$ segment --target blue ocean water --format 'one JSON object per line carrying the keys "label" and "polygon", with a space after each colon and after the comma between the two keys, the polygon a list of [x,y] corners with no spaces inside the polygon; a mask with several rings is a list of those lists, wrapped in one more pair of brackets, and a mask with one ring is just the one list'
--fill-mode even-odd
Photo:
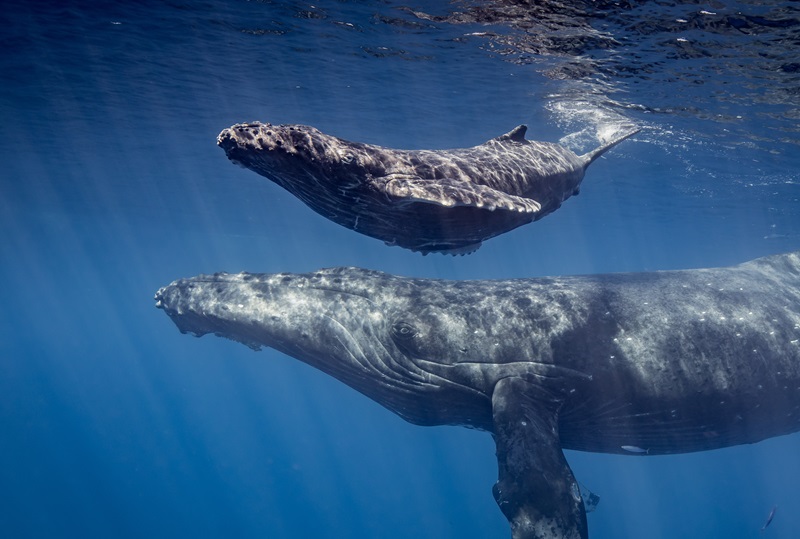
{"label": "blue ocean water", "polygon": [[[508,537],[508,526],[490,493],[497,472],[491,435],[458,427],[414,427],[333,379],[271,349],[256,353],[228,340],[182,336],[152,301],[154,291],[176,278],[217,271],[306,271],[343,264],[405,275],[457,279],[517,277],[718,266],[800,248],[800,69],[795,58],[800,14],[793,4],[712,1],[598,5],[584,20],[567,8],[586,4],[547,5],[560,17],[544,18],[531,6],[486,2],[495,12],[480,11],[478,3],[258,2],[208,0],[197,2],[5,2],[0,17],[0,437],[0,537],[445,537]],[[402,148],[449,148],[475,145],[525,122],[531,139],[559,141],[582,152],[596,145],[596,132],[607,123],[634,122],[644,130],[590,167],[580,194],[546,219],[489,241],[470,257],[420,256],[338,227],[265,179],[230,164],[214,141],[220,129],[249,120],[308,124],[346,139]],[[592,538],[764,537],[789,538],[800,536],[800,435],[790,435],[747,446],[690,455],[642,458],[567,452],[579,481],[602,498],[588,517]],[[775,504],[776,518],[762,535],[759,530]]]}

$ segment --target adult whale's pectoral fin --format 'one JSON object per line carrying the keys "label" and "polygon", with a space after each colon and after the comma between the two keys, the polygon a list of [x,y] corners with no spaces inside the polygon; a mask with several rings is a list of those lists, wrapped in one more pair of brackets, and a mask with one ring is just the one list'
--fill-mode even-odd
{"label": "adult whale's pectoral fin", "polygon": [[397,198],[399,203],[422,203],[437,204],[445,207],[466,206],[481,208],[491,211],[499,209],[523,213],[538,213],[542,206],[535,200],[505,193],[487,186],[464,181],[456,181],[445,179],[430,180],[417,177],[397,174],[393,174],[373,180],[387,195]]}
{"label": "adult whale's pectoral fin", "polygon": [[559,401],[540,387],[517,377],[501,379],[496,385],[492,397],[494,436],[496,442],[499,476],[493,490],[496,501],[511,525],[513,539],[588,539],[588,529],[580,489],[564,456],[559,442],[557,418]]}

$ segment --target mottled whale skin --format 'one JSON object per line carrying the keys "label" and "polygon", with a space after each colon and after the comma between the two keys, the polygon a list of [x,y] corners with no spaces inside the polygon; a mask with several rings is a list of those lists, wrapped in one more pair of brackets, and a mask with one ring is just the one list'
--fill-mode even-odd
{"label": "mottled whale skin", "polygon": [[525,140],[526,126],[521,125],[508,133],[473,148],[446,150],[398,150],[344,140],[304,125],[275,125],[256,123],[235,125],[221,132],[217,140],[230,160],[267,177],[297,197],[319,214],[343,226],[393,245],[424,253],[435,252],[463,254],[477,250],[483,241],[548,215],[578,191],[588,165],[609,149],[639,130],[628,128],[597,149],[581,156],[555,143]]}
{"label": "mottled whale skin", "polygon": [[800,251],[758,259],[726,268],[486,281],[455,281],[408,278],[357,268],[326,269],[307,274],[216,274],[178,280],[156,292],[156,301],[183,333],[220,335],[255,348],[269,346],[326,372],[413,423],[424,425],[463,425],[491,431],[497,446],[499,478],[494,488],[495,499],[510,522],[514,539],[589,537],[579,488],[561,448],[642,456],[707,450],[754,442],[800,430]]}

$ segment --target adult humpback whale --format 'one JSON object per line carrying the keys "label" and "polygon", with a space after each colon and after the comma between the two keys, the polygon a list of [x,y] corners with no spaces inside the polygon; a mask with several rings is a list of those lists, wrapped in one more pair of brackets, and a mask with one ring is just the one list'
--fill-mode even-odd
{"label": "adult humpback whale", "polygon": [[210,332],[258,348],[266,345],[307,363],[341,380],[414,424],[429,425],[466,425],[490,431],[496,441],[499,476],[493,492],[517,539],[589,537],[579,488],[561,448],[608,453],[651,455],[707,450],[757,441],[800,430],[800,251],[756,260],[728,268],[489,281],[451,281],[407,278],[356,268],[327,269],[307,274],[216,274],[178,280],[156,292],[156,306],[165,310],[181,331],[201,336]]}
{"label": "adult humpback whale", "polygon": [[473,148],[446,150],[397,150],[343,140],[307,126],[256,123],[235,125],[221,132],[217,140],[230,160],[265,176],[296,196],[318,213],[341,225],[361,233],[414,251],[465,254],[478,249],[483,241],[543,217],[559,208],[564,200],[577,193],[588,165],[609,149],[639,130],[631,128],[619,133],[607,143],[581,157],[555,143],[525,140],[526,126],[521,125],[508,133]]}

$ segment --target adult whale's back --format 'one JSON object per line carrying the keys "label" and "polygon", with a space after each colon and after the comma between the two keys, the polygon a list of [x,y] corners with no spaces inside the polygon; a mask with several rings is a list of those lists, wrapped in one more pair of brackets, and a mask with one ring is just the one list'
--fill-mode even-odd
{"label": "adult whale's back", "polygon": [[525,140],[526,126],[522,125],[508,133],[474,147],[448,150],[399,150],[343,140],[308,126],[255,123],[235,125],[219,134],[218,142],[231,160],[268,178],[293,194],[318,213],[341,225],[385,242],[424,253],[435,252],[462,254],[477,250],[482,241],[544,217],[559,208],[566,199],[578,192],[587,167],[604,152],[637,132],[636,128],[623,129],[596,150],[580,156],[555,143]]}
{"label": "adult whale's back", "polygon": [[752,442],[800,430],[800,252],[758,259],[729,268],[610,275],[568,279],[550,289],[564,288],[574,292],[584,287],[583,301],[573,304],[582,321],[551,343],[553,354],[577,370],[591,373],[592,379],[575,392],[579,396],[567,399],[559,417],[562,446],[571,449],[624,453],[635,447],[652,454],[698,451]]}
{"label": "adult whale's back", "polygon": [[453,281],[406,278],[358,268],[337,268],[305,274],[218,274],[179,280],[156,292],[157,303],[183,332],[220,335],[255,347],[270,346],[332,375],[411,422],[427,425],[450,424],[471,426],[491,431],[497,445],[499,478],[493,494],[511,524],[514,539],[585,538],[588,533],[579,489],[561,449],[648,455],[706,450],[747,443],[800,430],[800,252],[763,258],[728,268],[490,281]]}

